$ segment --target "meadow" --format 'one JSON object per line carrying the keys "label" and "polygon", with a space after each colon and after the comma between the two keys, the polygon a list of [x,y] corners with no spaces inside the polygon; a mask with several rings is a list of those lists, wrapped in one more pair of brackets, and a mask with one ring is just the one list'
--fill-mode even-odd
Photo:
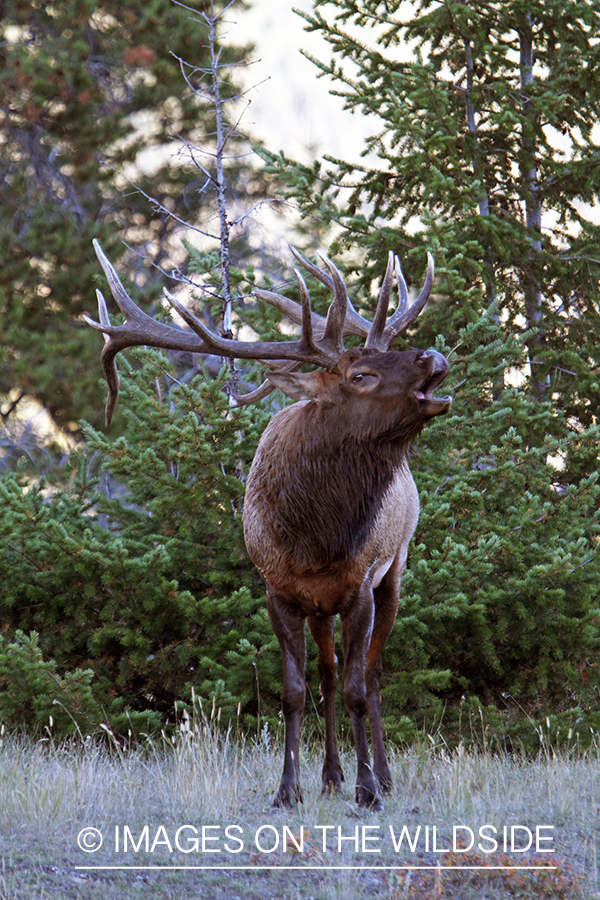
{"label": "meadow", "polygon": [[554,752],[546,745],[534,760],[519,754],[493,753],[489,748],[448,750],[432,736],[414,749],[390,751],[395,786],[381,814],[357,809],[354,800],[355,761],[350,747],[343,755],[346,782],[340,796],[322,797],[320,791],[321,741],[305,738],[301,760],[304,802],[292,810],[271,810],[283,760],[279,737],[264,729],[252,739],[219,727],[215,718],[195,721],[184,719],[175,735],[128,746],[107,731],[105,738],[56,743],[49,734],[37,741],[4,733],[0,753],[0,899],[5,900],[115,900],[119,898],[182,898],[310,900],[349,898],[499,900],[503,898],[600,898],[597,848],[600,831],[600,768],[596,746],[585,752]]}

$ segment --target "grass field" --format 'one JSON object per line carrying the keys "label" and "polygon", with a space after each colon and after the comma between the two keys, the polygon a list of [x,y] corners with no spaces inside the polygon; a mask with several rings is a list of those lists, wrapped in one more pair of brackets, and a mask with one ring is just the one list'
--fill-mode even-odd
{"label": "grass field", "polygon": [[[321,747],[305,742],[302,762],[304,803],[290,812],[270,809],[282,765],[281,749],[266,731],[255,741],[221,733],[209,723],[198,725],[186,721],[173,743],[150,744],[127,752],[113,742],[65,745],[4,736],[0,753],[0,899],[9,900],[180,898],[311,900],[374,898],[431,900],[441,898],[586,898],[600,898],[597,850],[600,839],[600,765],[596,751],[576,756],[543,752],[534,760],[490,754],[427,748],[391,754],[395,786],[383,813],[359,812],[353,801],[354,759],[350,751],[343,759],[347,781],[342,795],[331,798],[320,795]],[[531,834],[533,845],[522,853]]]}

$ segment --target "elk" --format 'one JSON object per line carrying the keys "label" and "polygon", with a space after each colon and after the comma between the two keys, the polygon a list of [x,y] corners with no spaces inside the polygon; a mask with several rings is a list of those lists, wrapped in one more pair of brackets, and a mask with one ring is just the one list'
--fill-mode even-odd
{"label": "elk", "polygon": [[[340,615],[343,653],[343,699],[352,723],[357,762],[356,797],[359,807],[383,809],[381,795],[390,791],[392,780],[385,752],[380,712],[381,655],[394,623],[408,547],[419,517],[419,496],[407,462],[410,444],[431,418],[449,412],[451,397],[433,395],[450,370],[446,358],[436,350],[389,350],[391,343],[416,319],[430,296],[435,271],[430,253],[424,288],[411,306],[398,260],[390,252],[373,322],[360,315],[351,302],[342,275],[333,263],[323,256],[326,269],[316,266],[292,248],[295,258],[332,292],[333,299],[326,318],[312,312],[308,290],[300,272],[296,270],[301,304],[272,291],[255,292],[301,326],[298,341],[242,342],[217,336],[173,297],[165,295],[192,331],[157,322],[138,308],[122,285],[114,268],[95,241],[96,251],[115,299],[125,317],[124,325],[111,325],[103,295],[98,291],[99,321],[85,320],[105,335],[102,362],[109,389],[106,412],[108,423],[115,407],[119,383],[114,356],[126,346],[146,345],[271,362],[265,385],[239,401],[254,401],[277,387],[296,402],[276,413],[263,433],[247,480],[243,517],[245,541],[249,555],[265,581],[268,614],[281,648],[283,664],[282,704],[285,723],[285,754],[282,778],[273,806],[286,807],[302,799],[299,774],[300,729],[305,699],[306,622],[318,648],[318,665],[325,720],[325,756],[322,774],[323,792],[338,792],[344,779],[336,742],[335,709],[337,666],[334,643],[334,616]],[[343,339],[348,333],[365,339],[363,348],[345,349]],[[387,317],[394,275],[399,293],[398,309]],[[374,762],[370,764],[365,718],[369,719]],[[305,362],[319,367],[311,372],[298,371]]]}

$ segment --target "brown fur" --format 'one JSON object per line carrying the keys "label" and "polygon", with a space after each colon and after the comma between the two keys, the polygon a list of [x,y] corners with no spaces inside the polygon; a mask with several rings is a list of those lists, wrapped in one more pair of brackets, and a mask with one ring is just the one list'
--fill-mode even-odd
{"label": "brown fur", "polygon": [[[244,517],[247,550],[266,581],[269,615],[283,652],[283,706],[286,723],[286,752],[284,772],[274,805],[285,806],[300,796],[298,765],[300,725],[305,693],[305,620],[319,647],[319,666],[326,721],[326,749],[322,789],[337,790],[343,778],[336,745],[334,712],[337,669],[333,645],[333,615],[341,614],[344,661],[344,699],[352,720],[358,761],[357,794],[359,805],[381,807],[379,792],[391,788],[391,778],[384,751],[379,709],[381,653],[393,625],[409,543],[419,518],[418,494],[406,460],[410,444],[431,417],[448,411],[450,398],[434,399],[432,392],[448,373],[448,362],[437,352],[408,351],[346,350],[333,372],[273,374],[272,381],[295,399],[308,398],[277,413],[263,434],[247,483]],[[365,714],[369,712],[375,764],[370,766],[366,739]]]}

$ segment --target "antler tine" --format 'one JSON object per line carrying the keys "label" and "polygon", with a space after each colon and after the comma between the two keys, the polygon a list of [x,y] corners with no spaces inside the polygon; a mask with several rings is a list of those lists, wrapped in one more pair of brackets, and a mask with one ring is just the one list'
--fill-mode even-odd
{"label": "antler tine", "polygon": [[[258,298],[263,300],[282,312],[289,319],[296,324],[302,325],[302,306],[295,301],[276,292],[257,288],[255,288],[253,292]],[[326,319],[311,310],[311,318],[313,331],[318,338],[324,333]]]}
{"label": "antler tine", "polygon": [[129,346],[144,345],[160,347],[166,349],[177,349],[195,352],[208,352],[203,342],[196,337],[167,324],[158,322],[140,309],[127,293],[114,268],[103,252],[98,242],[94,239],[93,244],[108,281],[114,298],[125,317],[124,325],[111,325],[105,301],[101,292],[97,291],[98,298],[100,323],[95,322],[87,316],[83,317],[88,324],[104,333],[106,343],[105,352],[110,348],[116,352]]}
{"label": "antler tine", "polygon": [[119,350],[109,346],[109,340],[105,337],[106,343],[101,355],[101,363],[108,389],[107,399],[105,406],[105,423],[107,427],[110,425],[117,401],[120,384],[120,379],[116,363],[116,356]]}
{"label": "antler tine", "polygon": [[328,311],[325,329],[321,344],[332,348],[338,355],[344,352],[343,336],[346,313],[349,302],[350,303],[345,282],[339,270],[332,261],[322,255],[323,260],[331,272],[334,288],[334,299]]}
{"label": "antler tine", "polygon": [[385,328],[382,336],[380,349],[386,350],[397,336],[406,330],[418,316],[426,304],[430,296],[433,285],[435,268],[434,261],[432,254],[428,251],[428,267],[425,282],[422,290],[412,305],[408,309],[402,310],[399,305],[399,308],[389,320]]}
{"label": "antler tine", "polygon": [[[264,398],[273,392],[276,388],[272,382],[265,380],[259,388],[245,394],[232,394],[236,402],[236,407],[252,404]],[[302,363],[298,362],[290,362],[279,365],[271,364],[267,367],[273,371],[284,372],[293,372],[301,368]]]}
{"label": "antler tine", "polygon": [[294,273],[298,282],[301,299],[301,331],[300,342],[310,348],[316,347],[315,343],[312,324],[312,317],[309,293],[305,282],[300,272],[294,268]]}
{"label": "antler tine", "polygon": [[99,312],[100,323],[97,323],[86,315],[82,318],[91,326],[98,330],[102,331],[105,344],[101,356],[101,362],[108,388],[108,394],[105,409],[105,416],[106,426],[110,424],[118,396],[120,381],[115,359],[118,350],[110,347],[111,338],[110,333],[114,328],[111,324],[105,299],[101,291],[96,289]]}
{"label": "antler tine", "polygon": [[275,390],[275,386],[268,381],[264,381],[259,388],[244,394],[233,393],[232,395],[235,402],[235,408],[250,405],[263,399],[273,392]]}
{"label": "antler tine", "polygon": [[395,258],[395,272],[399,298],[398,302],[397,313],[404,314],[408,308],[409,304],[409,295],[407,285],[402,270],[400,261],[397,255]]}
{"label": "antler tine", "polygon": [[102,293],[99,289],[96,289],[96,294],[98,303],[100,323],[97,322],[85,314],[81,315],[88,325],[103,333],[103,336],[105,343],[110,340],[109,333],[113,328],[108,314],[108,310],[105,299]]}
{"label": "antler tine", "polygon": [[[313,316],[311,312],[309,292],[305,282],[300,272],[294,268],[294,273],[298,282],[302,302],[300,307],[293,301],[288,301],[301,310],[300,315],[301,332],[300,343],[311,349],[315,346],[313,330]],[[266,379],[256,390],[243,395],[233,394],[237,406],[249,405],[266,397],[275,390],[275,385]],[[301,366],[302,362],[293,362],[280,365],[270,365],[272,371],[287,372],[297,371]],[[271,295],[273,292],[261,292],[256,294],[262,293]],[[272,302],[269,297],[264,297],[268,302]],[[273,304],[280,308],[279,302]],[[281,296],[275,294],[276,299]],[[318,318],[324,321],[323,317]]]}
{"label": "antler tine", "polygon": [[196,334],[204,339],[205,335],[209,338],[205,342],[212,351],[211,342],[215,337],[191,311],[177,300],[177,298],[169,292],[167,288],[163,287],[163,296],[181,317],[184,321]]}
{"label": "antler tine", "polygon": [[382,285],[375,315],[365,345],[365,349],[382,349],[381,344],[382,338],[387,321],[387,316],[391,292],[394,268],[394,254],[390,251],[388,255],[388,261],[384,278]]}
{"label": "antler tine", "polygon": [[[344,334],[353,335],[365,338],[367,337],[371,326],[370,322],[359,314],[348,297],[347,292],[344,286],[347,302],[344,326]],[[309,272],[329,289],[333,293],[335,293],[335,286],[333,277],[310,261],[294,247],[290,245],[290,250],[296,258]],[[325,318],[319,316],[320,321],[325,325]],[[313,325],[316,314],[313,312]]]}
{"label": "antler tine", "polygon": [[333,277],[324,270],[313,263],[292,245],[289,245],[290,250],[296,259],[318,280],[328,288],[330,292],[334,293],[335,287]]}
{"label": "antler tine", "polygon": [[[120,280],[118,275],[112,264],[103,251],[98,241],[94,238],[92,242],[94,249],[103,269],[113,296],[119,307],[125,316],[135,317],[137,313],[141,311],[129,296]],[[99,304],[102,322],[102,309],[107,313],[105,302],[101,304],[99,299]],[[108,315],[104,316],[107,320]]]}
{"label": "antler tine", "polygon": [[156,321],[141,310],[130,297],[122,284],[116,271],[104,253],[98,242],[94,239],[93,246],[104,271],[114,298],[125,317],[124,325],[111,325],[105,298],[101,291],[97,290],[100,323],[87,316],[82,316],[90,326],[103,333],[105,344],[101,356],[102,366],[108,386],[108,395],[105,414],[107,427],[110,424],[117,400],[119,385],[119,378],[115,358],[119,351],[131,346],[145,345],[196,352],[207,352],[206,345],[194,334],[188,334],[176,328]]}

